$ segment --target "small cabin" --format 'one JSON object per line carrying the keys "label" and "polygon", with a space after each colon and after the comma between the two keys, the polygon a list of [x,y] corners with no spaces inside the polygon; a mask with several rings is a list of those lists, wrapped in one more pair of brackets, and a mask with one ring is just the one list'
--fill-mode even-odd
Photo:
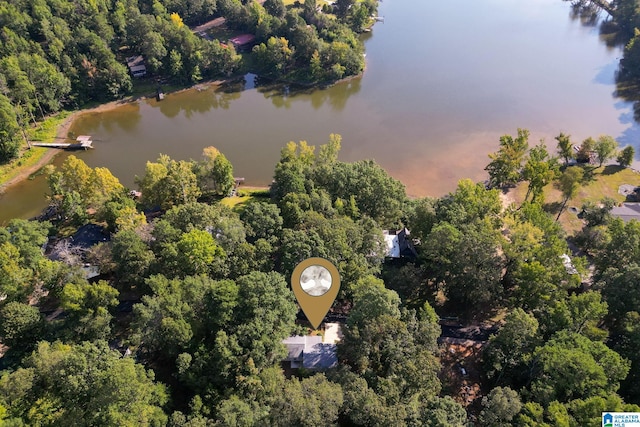
{"label": "small cabin", "polygon": [[146,76],[146,68],[144,58],[141,54],[136,56],[132,56],[127,58],[127,65],[132,76],[138,78]]}

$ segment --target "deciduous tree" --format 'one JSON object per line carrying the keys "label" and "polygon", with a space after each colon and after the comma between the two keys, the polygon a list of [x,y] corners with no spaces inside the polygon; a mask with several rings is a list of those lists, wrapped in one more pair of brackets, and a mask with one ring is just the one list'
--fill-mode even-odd
{"label": "deciduous tree", "polygon": [[513,185],[519,181],[521,176],[522,163],[528,148],[529,130],[519,128],[517,137],[506,135],[500,137],[500,147],[498,152],[489,155],[491,161],[485,169],[489,174],[489,184],[493,187],[501,187]]}
{"label": "deciduous tree", "polygon": [[568,166],[569,161],[575,158],[575,153],[573,148],[573,144],[570,138],[570,135],[567,135],[562,132],[557,136],[555,137],[558,147],[557,153],[563,158],[565,162],[565,166]]}

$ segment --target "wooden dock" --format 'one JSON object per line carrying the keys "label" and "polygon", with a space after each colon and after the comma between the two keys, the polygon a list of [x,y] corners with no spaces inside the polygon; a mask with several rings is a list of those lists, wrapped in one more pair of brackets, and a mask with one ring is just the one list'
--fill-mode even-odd
{"label": "wooden dock", "polygon": [[71,150],[82,149],[86,150],[92,148],[93,148],[92,143],[91,136],[81,135],[76,138],[76,142],[72,143],[38,143],[34,142],[30,144],[33,146]]}

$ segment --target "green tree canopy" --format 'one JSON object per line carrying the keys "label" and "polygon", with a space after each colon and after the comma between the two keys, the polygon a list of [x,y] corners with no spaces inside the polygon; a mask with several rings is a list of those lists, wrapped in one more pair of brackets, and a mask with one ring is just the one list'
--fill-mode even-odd
{"label": "green tree canopy", "polygon": [[519,128],[517,131],[517,138],[510,135],[503,135],[500,139],[500,147],[497,152],[489,155],[491,161],[485,169],[489,175],[489,184],[493,187],[501,187],[515,185],[521,178],[521,172],[522,166],[528,147],[529,130]]}

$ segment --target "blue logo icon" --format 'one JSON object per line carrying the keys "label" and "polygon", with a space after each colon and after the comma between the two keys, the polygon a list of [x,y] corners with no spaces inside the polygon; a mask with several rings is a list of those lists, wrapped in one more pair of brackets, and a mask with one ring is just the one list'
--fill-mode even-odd
{"label": "blue logo icon", "polygon": [[609,413],[604,413],[602,417],[603,427],[613,427],[613,416]]}

